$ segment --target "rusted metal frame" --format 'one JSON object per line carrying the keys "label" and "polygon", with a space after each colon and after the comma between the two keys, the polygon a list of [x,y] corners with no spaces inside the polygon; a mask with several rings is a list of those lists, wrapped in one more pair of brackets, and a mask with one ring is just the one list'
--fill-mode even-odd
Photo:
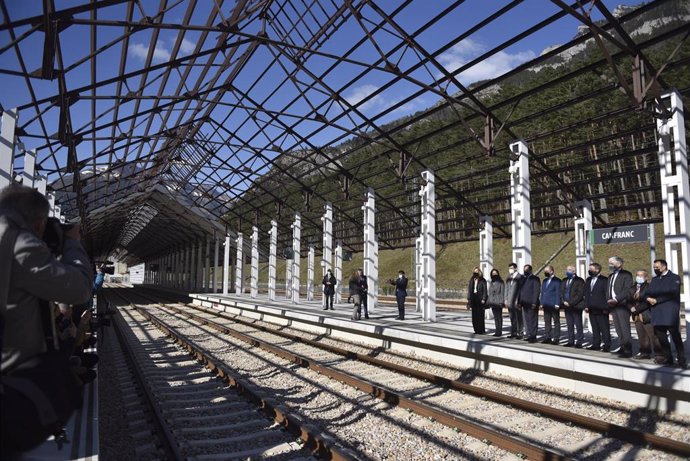
{"label": "rusted metal frame", "polygon": [[282,410],[273,400],[262,397],[258,389],[253,385],[238,377],[234,372],[218,362],[201,349],[187,340],[175,329],[154,316],[149,312],[130,302],[130,305],[181,346],[193,355],[208,368],[224,380],[231,386],[237,389],[270,417],[292,434],[302,439],[309,450],[320,457],[335,461],[349,461],[357,455],[349,451],[343,451],[333,446],[331,438],[319,434],[315,434],[313,428],[301,422]]}
{"label": "rusted metal frame", "polygon": [[[53,16],[57,18],[64,18],[92,10],[120,4],[120,3],[131,2],[131,0],[93,0],[91,3],[85,4],[57,11],[54,10]],[[0,31],[12,29],[22,26],[27,25],[33,26],[44,21],[44,15],[38,15],[32,17],[26,18],[12,22],[9,20],[9,16],[6,16],[4,23],[0,24]]]}
{"label": "rusted metal frame", "polygon": [[[13,26],[8,29],[10,38],[15,44],[13,47],[15,51],[21,70],[24,75],[24,80],[31,97],[32,103],[37,114],[39,114],[39,109],[36,103],[36,95],[29,77],[21,51],[16,43],[16,36]],[[4,1],[0,1],[0,6],[6,23],[10,23],[9,13],[6,5]],[[49,138],[45,124],[42,118],[39,115],[39,124],[46,140]],[[60,168],[55,157],[55,153],[52,148],[49,148],[50,156],[54,163],[56,168]],[[64,178],[60,174],[61,179]],[[23,109],[17,109],[20,111]]]}
{"label": "rusted metal frame", "polygon": [[[515,437],[508,435],[502,430],[495,429],[488,425],[473,422],[467,417],[449,414],[430,405],[418,402],[399,393],[337,370],[331,366],[319,364],[310,359],[228,327],[201,316],[166,305],[158,306],[163,307],[241,341],[269,352],[281,358],[353,387],[388,403],[411,410],[423,417],[433,419],[448,427],[455,428],[479,440],[488,440],[498,447],[511,452],[524,455],[530,459],[552,460],[557,459],[568,459],[563,454],[536,446],[520,437]],[[152,319],[156,317],[149,312],[134,306],[138,311],[147,313]],[[156,323],[164,324],[161,320],[157,319]]]}
{"label": "rusted metal frame", "polygon": [[[28,30],[16,38],[11,40],[8,44],[0,48],[0,56],[4,53],[15,46],[18,46],[23,40],[41,29],[43,25],[39,23],[36,23]],[[33,78],[39,78],[35,76],[30,74]],[[6,70],[2,70],[3,73],[7,72]],[[24,75],[20,73],[16,74]]]}
{"label": "rusted metal frame", "polygon": [[[665,451],[681,455],[690,455],[690,444],[644,432],[549,406],[503,394],[474,385],[436,375],[368,355],[354,352],[316,340],[311,340],[298,335],[256,324],[255,322],[242,319],[240,315],[231,315],[212,309],[185,303],[185,307],[245,326],[338,355],[350,360],[355,360],[428,382],[440,387],[456,390],[528,411],[538,413],[562,422],[571,422],[586,429],[608,434],[621,440],[635,444],[645,443]],[[166,308],[184,316],[188,316],[197,321],[209,322],[209,319],[173,306],[165,305]],[[219,323],[214,322],[206,324],[220,330],[225,327]]]}

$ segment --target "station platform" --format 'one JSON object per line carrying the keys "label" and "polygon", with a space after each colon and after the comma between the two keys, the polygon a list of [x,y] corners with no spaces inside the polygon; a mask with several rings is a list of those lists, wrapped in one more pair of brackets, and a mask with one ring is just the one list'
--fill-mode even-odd
{"label": "station platform", "polygon": [[[335,304],[335,310],[323,310],[320,301],[301,301],[298,305],[286,300],[268,301],[266,294],[253,298],[248,295],[198,293],[189,295],[195,304],[228,313],[301,329],[395,351],[413,353],[417,356],[443,361],[459,367],[489,371],[539,384],[553,386],[559,389],[597,396],[663,412],[690,414],[690,370],[655,365],[651,360],[640,361],[620,358],[613,354],[537,343],[531,344],[521,340],[505,338],[507,331],[505,327],[503,337],[473,334],[470,311],[453,310],[437,312],[437,322],[426,322],[408,304],[404,321],[393,320],[397,315],[397,307],[383,304],[370,312],[370,320],[351,321],[353,305],[349,304]],[[493,333],[493,320],[486,320],[487,331]],[[616,347],[615,334],[612,330],[612,346]],[[585,334],[585,348],[592,335]],[[539,333],[543,332],[543,323],[540,317]],[[562,333],[561,344],[566,342]],[[510,322],[505,318],[504,327]]]}

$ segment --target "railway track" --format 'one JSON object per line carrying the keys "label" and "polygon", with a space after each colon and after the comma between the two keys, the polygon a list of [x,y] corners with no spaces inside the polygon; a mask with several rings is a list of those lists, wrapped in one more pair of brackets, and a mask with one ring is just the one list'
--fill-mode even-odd
{"label": "railway track", "polygon": [[158,459],[174,460],[267,459],[298,460],[313,459],[313,453],[327,459],[350,459],[350,456],[331,448],[261,397],[252,387],[236,382],[229,388],[226,381],[213,376],[206,367],[174,344],[165,333],[152,326],[146,318],[134,309],[120,309],[114,320],[116,334],[123,353],[115,361],[130,436],[135,447],[136,458],[143,460]]}
{"label": "railway track", "polygon": [[[187,319],[205,325],[208,331],[218,331],[255,346],[335,380],[342,382],[392,405],[414,412],[422,418],[471,435],[484,444],[490,444],[521,457],[532,459],[598,458],[606,446],[606,458],[613,451],[636,450],[638,458],[659,459],[661,452],[668,453],[667,458],[690,455],[690,444],[567,412],[560,408],[554,408],[517,399],[439,376],[425,373],[372,357],[310,340],[303,335],[296,335],[257,325],[255,320],[244,320],[194,306],[174,305],[141,308],[153,321],[165,324],[164,316],[168,321]],[[543,427],[538,433],[533,433],[533,427]],[[637,448],[630,448],[629,443],[637,444]]]}

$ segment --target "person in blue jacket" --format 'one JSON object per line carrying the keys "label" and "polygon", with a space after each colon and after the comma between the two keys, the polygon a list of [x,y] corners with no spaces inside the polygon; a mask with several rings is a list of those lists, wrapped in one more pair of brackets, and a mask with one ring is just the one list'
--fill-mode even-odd
{"label": "person in blue jacket", "polygon": [[654,261],[654,276],[646,292],[646,300],[651,307],[651,319],[664,356],[663,360],[655,359],[655,363],[662,365],[674,365],[671,347],[667,336],[669,333],[676,349],[678,367],[687,368],[684,347],[680,330],[680,300],[681,284],[680,277],[669,270],[666,260],[658,259]]}
{"label": "person in blue jacket", "polygon": [[540,299],[543,312],[545,328],[545,336],[541,342],[547,344],[549,343],[558,344],[560,339],[560,332],[561,328],[560,321],[560,291],[561,279],[555,276],[555,272],[553,266],[549,265],[544,269],[544,279],[541,286]]}

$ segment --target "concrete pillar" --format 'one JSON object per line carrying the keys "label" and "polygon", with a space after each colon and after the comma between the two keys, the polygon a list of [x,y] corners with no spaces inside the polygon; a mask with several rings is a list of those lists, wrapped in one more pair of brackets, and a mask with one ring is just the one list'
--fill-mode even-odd
{"label": "concrete pillar", "polygon": [[490,274],[493,268],[493,228],[491,216],[487,215],[480,217],[480,264],[480,268],[485,278],[490,279]]}
{"label": "concrete pillar", "polygon": [[[333,235],[333,211],[331,202],[326,202],[324,214],[321,219],[323,223],[323,244],[322,248],[323,252],[322,257],[322,277],[326,275],[327,270],[332,269]],[[322,305],[325,305],[325,296],[322,296]]]}
{"label": "concrete pillar", "polygon": [[15,131],[18,115],[16,108],[15,109],[5,110],[2,115],[0,127],[0,190],[12,183],[15,142]]}
{"label": "concrete pillar", "polygon": [[223,280],[222,285],[222,294],[226,296],[229,292],[229,284],[230,262],[230,235],[227,233],[225,237],[224,248],[223,271],[222,276]]}
{"label": "concrete pillar", "polygon": [[309,245],[308,256],[307,281],[307,300],[312,301],[314,298],[314,274],[315,266],[314,268],[315,260],[315,249],[313,245]]}
{"label": "concrete pillar", "polygon": [[50,191],[52,192],[47,192],[46,197],[48,199],[50,208],[49,211],[49,217],[50,217],[54,216],[55,200],[55,196],[54,192]]}
{"label": "concrete pillar", "polygon": [[214,233],[214,255],[213,262],[212,281],[211,285],[213,293],[218,293],[218,287],[217,272],[220,265],[219,258],[219,251],[220,241],[217,236],[216,237]]}
{"label": "concrete pillar", "polygon": [[512,236],[513,260],[521,272],[525,264],[531,264],[531,213],[528,154],[527,145],[523,140],[510,144],[511,153],[518,159],[510,162],[509,171],[511,179],[510,191],[511,199]]}
{"label": "concrete pillar", "polygon": [[187,246],[187,256],[185,268],[186,277],[187,277],[186,281],[185,288],[187,292],[191,292],[193,289],[193,270],[194,266],[193,261],[193,242],[189,242]]}
{"label": "concrete pillar", "polygon": [[336,286],[334,299],[334,303],[340,303],[342,298],[341,296],[342,286],[348,286],[349,290],[349,283],[343,284],[343,278],[342,263],[343,259],[342,244],[340,240],[338,240],[335,247],[334,262],[334,275],[336,279]]}
{"label": "concrete pillar", "polygon": [[375,221],[375,194],[373,189],[369,188],[366,194],[366,200],[362,208],[364,215],[364,256],[363,270],[367,279],[367,283],[369,288],[367,294],[367,306],[370,313],[376,310],[377,298],[376,281],[374,277],[378,264],[376,260],[375,249],[376,244]]}
{"label": "concrete pillar", "polygon": [[271,220],[271,228],[269,231],[270,240],[269,251],[268,283],[268,299],[272,301],[276,300],[276,287],[277,265],[277,244],[278,226],[276,220]]}
{"label": "concrete pillar", "polygon": [[301,217],[300,213],[295,213],[295,220],[292,226],[293,232],[293,247],[292,282],[291,286],[292,290],[292,303],[299,303],[300,280],[301,250]]}
{"label": "concrete pillar", "polygon": [[292,276],[293,266],[293,259],[286,259],[286,271],[285,294],[285,298],[289,300],[293,299],[292,298],[292,288],[293,280]]}
{"label": "concrete pillar", "polygon": [[37,175],[34,180],[34,188],[43,195],[45,196],[47,191],[47,179],[45,176]]}
{"label": "concrete pillar", "polygon": [[416,283],[415,294],[415,312],[420,313],[422,310],[422,299],[423,287],[422,278],[423,274],[422,263],[422,244],[421,229],[420,232],[420,236],[416,239],[415,244],[414,258],[415,262],[415,279]]}
{"label": "concrete pillar", "polygon": [[250,293],[251,298],[256,298],[258,294],[259,263],[259,255],[258,244],[259,234],[257,226],[252,226],[251,251]]}
{"label": "concrete pillar", "polygon": [[24,150],[24,166],[22,176],[22,184],[29,187],[34,187],[35,174],[36,150]]}
{"label": "concrete pillar", "polygon": [[427,170],[421,173],[422,178],[426,183],[420,187],[421,209],[421,224],[419,244],[420,248],[421,268],[420,266],[421,277],[417,282],[420,287],[419,291],[420,305],[423,320],[428,321],[436,321],[436,267],[435,244],[435,178],[432,171]]}
{"label": "concrete pillar", "polygon": [[242,295],[244,291],[244,276],[243,272],[244,268],[243,243],[243,237],[242,233],[238,233],[236,241],[237,247],[236,265],[235,274],[235,295]]}
{"label": "concrete pillar", "polygon": [[196,254],[196,276],[195,278],[196,292],[203,292],[203,275],[204,261],[203,250],[204,246],[201,240],[197,240],[196,245],[197,249]]}
{"label": "concrete pillar", "polygon": [[211,240],[207,234],[204,239],[206,244],[205,255],[205,267],[203,281],[202,291],[206,292],[210,292],[211,290]]}
{"label": "concrete pillar", "polygon": [[591,202],[587,200],[574,202],[578,215],[574,218],[575,231],[575,246],[576,268],[577,275],[583,278],[588,277],[588,270],[589,266],[592,262],[593,254],[591,241],[589,234],[592,230],[592,206]]}
{"label": "concrete pillar", "polygon": [[664,118],[662,113],[657,119],[658,145],[664,231],[665,253],[669,269],[680,276],[682,281],[681,303],[685,312],[686,331],[690,331],[690,189],[687,144],[684,121],[682,96],[675,90],[661,96],[662,103],[669,109],[670,118]]}

